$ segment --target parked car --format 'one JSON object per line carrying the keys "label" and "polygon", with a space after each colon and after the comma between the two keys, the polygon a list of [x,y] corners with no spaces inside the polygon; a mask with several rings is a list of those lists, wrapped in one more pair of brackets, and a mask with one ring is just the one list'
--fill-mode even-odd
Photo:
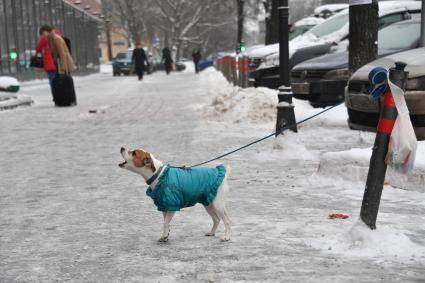
{"label": "parked car", "polygon": [[113,76],[117,76],[122,74],[129,75],[131,70],[132,64],[132,58],[133,50],[128,50],[130,51],[118,53],[114,60],[113,61]]}
{"label": "parked car", "polygon": [[345,101],[349,117],[348,124],[351,129],[370,131],[376,131],[377,125],[379,119],[380,109],[382,106],[382,100],[373,100],[368,93],[368,88],[370,85],[368,81],[368,75],[372,68],[379,66],[386,68],[394,67],[396,61],[401,61],[407,64],[406,71],[409,72],[405,95],[406,102],[410,112],[410,117],[415,130],[416,135],[419,140],[425,140],[425,48],[422,47],[381,58],[370,63],[357,70],[351,77],[346,88]]}
{"label": "parked car", "polygon": [[[295,97],[301,99],[308,99],[313,107],[323,107],[336,104],[344,100],[344,91],[349,78],[349,55],[348,51],[343,51],[325,55],[306,61],[294,67],[291,73],[291,86]],[[418,48],[420,44],[421,21],[417,19],[398,22],[380,30],[378,34],[378,57],[381,57],[407,50]]]}
{"label": "parked car", "polygon": [[[314,15],[310,16],[306,18],[302,19],[294,24],[294,30],[291,31],[290,38],[291,41],[299,36],[303,35],[312,28],[324,23],[328,17],[341,11],[347,8],[349,6],[346,4],[329,4],[327,5],[320,6],[315,9]],[[267,56],[274,53],[279,52],[279,44],[261,45],[257,45],[253,47],[249,48],[247,54],[250,59],[250,69],[253,70],[257,69]],[[338,19],[330,21],[329,26],[334,26],[337,30],[340,24]],[[290,44],[291,49],[301,48],[305,46],[301,46]],[[297,25],[301,26],[302,32],[296,30]],[[312,21],[311,18],[316,18],[315,22]],[[332,31],[332,29],[328,29],[330,34]],[[296,34],[297,36],[293,36]]]}
{"label": "parked car", "polygon": [[289,34],[289,40],[291,40],[298,36],[303,34],[315,26],[325,21],[325,19],[320,17],[317,17],[311,16],[302,19],[296,22],[291,26]]}
{"label": "parked car", "polygon": [[326,5],[322,5],[314,9],[314,15],[315,17],[319,17],[325,19],[326,19],[335,14],[347,8],[348,8],[348,4],[328,4]]}
{"label": "parked car", "polygon": [[[289,42],[290,67],[298,64],[302,62],[328,53],[332,51],[344,49],[348,46],[349,20],[348,8],[331,17],[321,24],[316,26],[304,34],[296,38]],[[255,80],[254,85],[257,86],[275,87],[278,79],[279,53],[279,44],[266,46],[268,50],[262,49],[258,49],[254,54],[260,54],[263,50],[261,63],[257,70],[253,71],[260,73],[250,75],[251,79]],[[415,1],[387,1],[383,2],[379,2],[379,24],[381,29],[393,23],[403,20],[412,18],[412,13],[420,16],[421,10],[421,2]],[[267,76],[264,80],[262,73],[266,73]],[[269,82],[276,82],[270,86]],[[271,69],[266,71],[260,69]]]}
{"label": "parked car", "polygon": [[223,52],[216,52],[211,54],[206,57],[201,59],[198,63],[198,67],[200,71],[201,71],[209,67],[213,66],[215,61],[225,56],[225,53]]}

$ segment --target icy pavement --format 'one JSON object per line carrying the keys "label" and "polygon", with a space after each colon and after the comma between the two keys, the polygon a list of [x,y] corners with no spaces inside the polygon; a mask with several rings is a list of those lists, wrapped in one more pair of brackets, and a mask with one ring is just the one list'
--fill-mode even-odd
{"label": "icy pavement", "polygon": [[[24,84],[22,90],[31,95],[36,103],[31,107],[0,112],[0,278],[0,282],[41,282],[60,281],[83,282],[416,282],[425,282],[425,190],[415,185],[413,190],[388,183],[384,190],[376,232],[372,233],[357,223],[364,187],[364,154],[373,142],[373,134],[347,130],[345,111],[342,105],[327,116],[300,127],[298,135],[288,133],[278,139],[266,141],[221,161],[232,166],[228,207],[233,223],[232,242],[221,243],[218,238],[203,237],[212,224],[201,205],[179,212],[172,222],[170,242],[163,244],[157,243],[162,227],[162,216],[145,194],[146,186],[141,177],[118,168],[117,164],[122,161],[119,152],[120,146],[143,147],[165,162],[175,165],[188,165],[206,160],[273,131],[275,92],[264,89],[237,92],[212,70],[199,75],[188,72],[170,75],[156,73],[140,83],[133,77],[113,77],[106,73],[76,79],[78,106],[71,108],[54,108],[47,84]],[[318,111],[309,108],[304,102],[296,101],[297,119]],[[343,213],[351,216],[344,220],[328,220],[329,213]],[[362,151],[359,163],[350,151],[359,147]],[[425,177],[416,171],[418,178]]]}

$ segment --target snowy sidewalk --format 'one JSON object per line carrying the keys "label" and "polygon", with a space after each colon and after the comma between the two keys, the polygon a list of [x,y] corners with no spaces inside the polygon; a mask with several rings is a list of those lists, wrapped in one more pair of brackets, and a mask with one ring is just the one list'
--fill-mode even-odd
{"label": "snowy sidewalk", "polygon": [[[374,134],[350,131],[345,124],[345,109],[341,106],[328,116],[304,125],[297,135],[291,133],[240,152],[222,161],[232,167],[228,208],[233,222],[232,242],[222,244],[217,237],[203,237],[211,225],[209,217],[201,206],[185,209],[172,220],[170,241],[166,244],[157,243],[162,228],[162,216],[145,194],[146,186],[141,177],[118,168],[120,146],[143,147],[165,162],[180,165],[201,162],[272,132],[274,125],[276,92],[264,89],[237,92],[216,72],[208,70],[202,74],[180,73],[169,76],[159,72],[149,76],[141,83],[133,77],[114,77],[110,74],[99,74],[76,82],[78,106],[71,108],[54,108],[48,85],[23,86],[22,90],[31,95],[35,102],[32,107],[0,112],[0,134],[3,150],[0,155],[0,282],[66,281],[79,282],[230,282],[239,281],[262,282],[422,282],[425,278],[425,190],[401,190],[389,185],[385,187],[376,232],[372,235],[355,224],[358,218],[364,187],[362,176],[348,177],[356,167],[341,170],[347,161],[342,158],[330,158],[327,152],[342,152],[357,148],[369,149],[373,142]],[[318,111],[297,100],[297,119]],[[329,213],[344,213],[351,216],[345,220],[328,220]],[[221,225],[218,234],[223,232]]]}

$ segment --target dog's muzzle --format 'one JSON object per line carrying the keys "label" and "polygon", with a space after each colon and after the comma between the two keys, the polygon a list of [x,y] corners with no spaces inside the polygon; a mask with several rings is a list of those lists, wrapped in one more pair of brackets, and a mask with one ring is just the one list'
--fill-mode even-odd
{"label": "dog's muzzle", "polygon": [[[117,165],[121,168],[123,168],[127,163],[127,161],[125,161],[119,164]],[[123,147],[121,147],[120,152],[122,156],[125,151],[125,148]]]}

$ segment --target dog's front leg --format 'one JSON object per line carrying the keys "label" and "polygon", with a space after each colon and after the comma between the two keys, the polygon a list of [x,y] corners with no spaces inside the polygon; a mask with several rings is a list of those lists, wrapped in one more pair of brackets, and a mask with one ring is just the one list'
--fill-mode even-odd
{"label": "dog's front leg", "polygon": [[159,242],[167,242],[168,240],[169,235],[170,231],[169,225],[175,213],[176,212],[163,212],[164,220],[163,228],[163,232],[161,237],[159,240]]}

